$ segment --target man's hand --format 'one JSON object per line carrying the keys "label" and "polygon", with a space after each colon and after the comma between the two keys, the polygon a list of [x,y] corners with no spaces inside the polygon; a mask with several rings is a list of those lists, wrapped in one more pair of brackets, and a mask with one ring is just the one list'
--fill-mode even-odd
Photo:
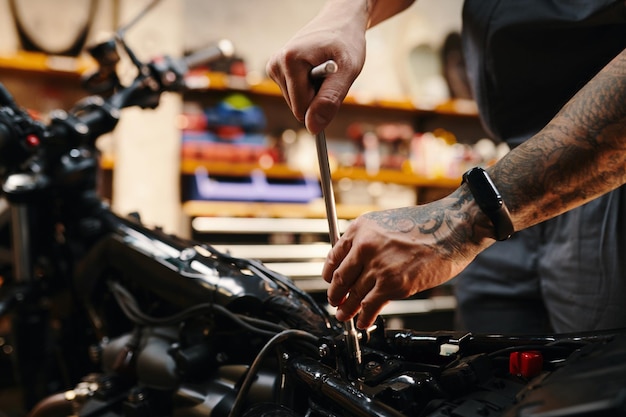
{"label": "man's hand", "polygon": [[[365,32],[367,28],[368,17],[364,0],[340,0],[327,3],[316,17],[304,27],[278,52],[270,58],[266,69],[267,73],[279,86],[286,101],[297,120],[302,121],[313,135],[324,130],[336,114],[350,87],[363,68],[365,57]],[[308,76],[312,68],[332,58],[338,65],[339,71],[326,77],[317,90]]]}
{"label": "man's hand", "polygon": [[322,274],[323,278],[330,283],[328,298],[330,304],[338,307],[336,316],[339,321],[349,320],[359,314],[356,326],[361,329],[371,326],[389,300],[406,298],[419,292],[436,286],[452,278],[468,265],[476,255],[495,241],[487,237],[493,232],[489,222],[469,196],[467,189],[463,187],[446,198],[430,204],[368,213],[356,219],[329,253]]}

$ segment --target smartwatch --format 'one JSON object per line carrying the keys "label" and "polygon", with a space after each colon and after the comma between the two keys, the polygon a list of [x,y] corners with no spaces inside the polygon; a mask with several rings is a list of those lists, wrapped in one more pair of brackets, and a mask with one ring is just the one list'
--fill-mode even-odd
{"label": "smartwatch", "polygon": [[494,228],[495,239],[499,241],[506,240],[515,232],[510,214],[499,192],[487,172],[483,168],[476,167],[471,169],[464,174],[462,183],[467,184],[474,199],[483,213],[489,218]]}

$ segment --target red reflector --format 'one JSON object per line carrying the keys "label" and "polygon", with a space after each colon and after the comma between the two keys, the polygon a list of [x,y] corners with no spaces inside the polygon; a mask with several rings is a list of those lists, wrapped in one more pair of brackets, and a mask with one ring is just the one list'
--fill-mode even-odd
{"label": "red reflector", "polygon": [[538,351],[525,351],[523,352],[511,352],[509,360],[509,372],[512,374],[522,376],[526,378],[531,378],[540,374],[543,367],[543,359],[542,354]]}
{"label": "red reflector", "polygon": [[40,145],[40,140],[37,136],[33,134],[30,134],[26,136],[26,144],[30,147],[36,147]]}

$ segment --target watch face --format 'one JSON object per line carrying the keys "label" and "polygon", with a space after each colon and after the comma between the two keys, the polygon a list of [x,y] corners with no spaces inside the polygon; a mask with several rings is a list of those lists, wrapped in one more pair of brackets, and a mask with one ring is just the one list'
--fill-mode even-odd
{"label": "watch face", "polygon": [[483,169],[474,169],[467,174],[467,182],[476,201],[483,210],[491,211],[499,209],[503,204],[502,199],[488,174]]}
{"label": "watch face", "polygon": [[96,0],[63,0],[61,9],[58,1],[44,0],[10,0],[10,7],[12,15],[22,46],[26,50],[45,52],[51,54],[67,54],[75,49],[81,50],[83,46],[93,18]]}

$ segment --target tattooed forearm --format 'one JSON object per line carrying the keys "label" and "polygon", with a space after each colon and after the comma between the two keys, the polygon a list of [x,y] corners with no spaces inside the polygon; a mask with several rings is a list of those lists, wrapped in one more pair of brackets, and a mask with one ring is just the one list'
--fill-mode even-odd
{"label": "tattooed forearm", "polygon": [[492,174],[513,216],[516,229],[527,227],[580,205],[625,183],[626,179],[626,50],[609,64],[568,103],[542,131],[510,153],[494,166]]}
{"label": "tattooed forearm", "polygon": [[410,234],[414,233],[422,239],[421,243],[425,244],[424,239],[430,240],[430,246],[435,247],[445,256],[452,256],[460,251],[464,246],[479,244],[481,239],[489,233],[484,231],[492,227],[489,221],[479,210],[472,211],[467,209],[468,205],[472,203],[473,197],[466,187],[462,187],[446,198],[424,205],[368,213],[363,216],[373,220],[382,228],[391,233],[395,232],[405,234]]}
{"label": "tattooed forearm", "polygon": [[[626,183],[626,50],[616,58],[573,98],[541,132],[511,152],[491,168],[492,177],[512,215],[515,230],[526,228],[573,208]],[[369,213],[363,216],[365,222],[372,221],[383,231],[377,235],[395,235],[389,240],[402,241],[405,245],[427,247],[441,257],[457,263],[468,262],[483,249],[494,242],[494,228],[489,219],[475,203],[467,185],[462,185],[447,197],[428,204]],[[465,259],[458,259],[461,253]]]}
{"label": "tattooed forearm", "polygon": [[368,213],[364,216],[375,221],[376,221],[378,225],[388,231],[394,232],[407,233],[414,231],[417,226],[417,224],[415,220],[409,216],[407,216],[399,210],[388,210],[386,211],[381,211]]}

